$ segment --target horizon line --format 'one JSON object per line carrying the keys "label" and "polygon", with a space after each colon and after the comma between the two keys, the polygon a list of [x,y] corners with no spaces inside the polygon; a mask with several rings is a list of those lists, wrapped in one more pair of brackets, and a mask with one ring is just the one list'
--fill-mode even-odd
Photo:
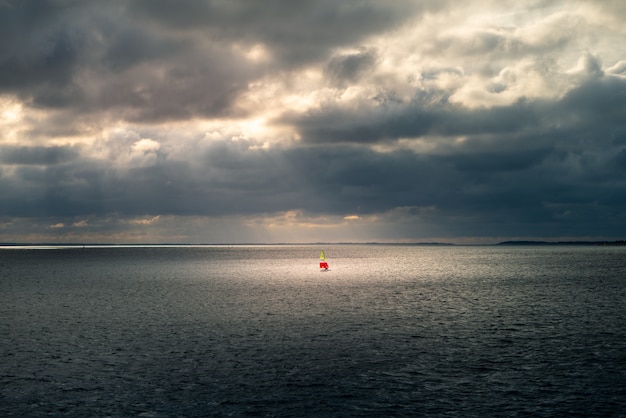
{"label": "horizon line", "polygon": [[84,242],[65,242],[61,243],[55,242],[19,243],[21,242],[0,242],[0,247],[139,247],[162,246],[176,247],[227,246],[278,246],[301,245],[307,246],[320,245],[389,245],[420,246],[474,246],[525,245],[601,245],[605,244],[626,245],[626,240],[569,240],[565,241],[529,240],[509,240],[490,243],[456,243],[432,241],[424,242],[419,241],[413,242],[400,241],[396,242],[369,241],[365,242],[352,241],[328,242],[323,241],[309,242],[274,242],[222,243],[170,243],[166,242],[156,243],[106,243]]}

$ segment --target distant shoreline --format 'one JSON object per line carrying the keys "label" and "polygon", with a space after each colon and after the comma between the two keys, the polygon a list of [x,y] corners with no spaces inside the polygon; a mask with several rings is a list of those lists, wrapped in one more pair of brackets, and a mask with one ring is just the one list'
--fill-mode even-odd
{"label": "distant shoreline", "polygon": [[574,245],[575,246],[579,245],[582,246],[622,246],[626,245],[626,240],[619,240],[617,241],[558,241],[554,242],[546,241],[507,241],[501,242],[495,245],[506,246],[506,245],[515,246],[527,246],[538,245],[555,246],[553,245],[562,246],[568,245],[570,246]]}

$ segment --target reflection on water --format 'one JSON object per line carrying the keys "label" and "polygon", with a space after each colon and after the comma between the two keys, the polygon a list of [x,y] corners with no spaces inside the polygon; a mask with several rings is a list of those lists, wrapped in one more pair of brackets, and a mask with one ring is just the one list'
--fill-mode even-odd
{"label": "reflection on water", "polygon": [[437,247],[337,245],[325,247],[331,270],[319,272],[319,247],[307,246],[101,248],[38,250],[0,250],[0,384],[0,415],[144,416],[257,415],[287,416],[406,415],[606,415],[626,415],[626,283],[624,279],[625,247]]}

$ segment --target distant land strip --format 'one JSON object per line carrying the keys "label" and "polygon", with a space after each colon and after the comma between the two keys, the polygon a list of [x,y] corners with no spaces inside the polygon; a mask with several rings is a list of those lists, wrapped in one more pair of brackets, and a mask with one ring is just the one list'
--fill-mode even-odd
{"label": "distant land strip", "polygon": [[626,245],[626,240],[610,241],[557,241],[553,242],[549,241],[525,241],[506,241],[498,243],[497,245],[509,245],[513,246],[536,245],[597,245],[604,246],[602,245],[611,246],[622,246]]}

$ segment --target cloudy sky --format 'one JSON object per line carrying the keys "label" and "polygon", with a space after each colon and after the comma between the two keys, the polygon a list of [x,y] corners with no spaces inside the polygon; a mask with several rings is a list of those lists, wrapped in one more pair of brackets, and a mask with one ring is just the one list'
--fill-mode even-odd
{"label": "cloudy sky", "polygon": [[0,0],[0,242],[201,243],[382,241],[488,243],[511,239],[625,239],[626,231],[626,9],[622,0],[583,1],[535,0],[408,0],[382,1],[352,0],[109,0]]}

